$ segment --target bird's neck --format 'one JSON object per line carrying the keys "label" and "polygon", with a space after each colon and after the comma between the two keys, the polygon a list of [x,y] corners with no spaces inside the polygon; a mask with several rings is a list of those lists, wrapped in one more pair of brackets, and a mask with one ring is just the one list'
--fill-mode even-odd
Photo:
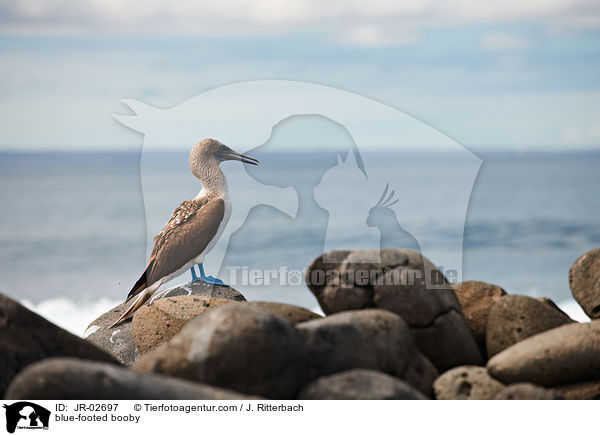
{"label": "bird's neck", "polygon": [[217,165],[203,171],[202,177],[198,177],[200,180],[202,185],[202,189],[197,196],[196,199],[207,196],[219,196],[227,195],[228,189],[226,177],[220,167]]}

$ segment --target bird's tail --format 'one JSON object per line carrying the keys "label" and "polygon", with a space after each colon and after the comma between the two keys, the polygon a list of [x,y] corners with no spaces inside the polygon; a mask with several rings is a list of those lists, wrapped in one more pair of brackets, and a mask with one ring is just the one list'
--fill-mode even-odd
{"label": "bird's tail", "polygon": [[112,328],[130,317],[151,298],[154,293],[160,285],[160,281],[148,287],[141,292],[133,302],[115,323],[114,323],[108,328]]}

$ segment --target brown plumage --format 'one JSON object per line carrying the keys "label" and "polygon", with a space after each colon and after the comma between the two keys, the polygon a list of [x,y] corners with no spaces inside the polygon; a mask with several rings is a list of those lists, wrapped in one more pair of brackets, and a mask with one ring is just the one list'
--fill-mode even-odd
{"label": "brown plumage", "polygon": [[188,262],[201,254],[215,236],[224,215],[225,205],[221,198],[204,198],[184,201],[174,212],[169,221],[159,234],[154,237],[155,245],[145,271],[127,296],[128,300],[158,280],[185,266]]}

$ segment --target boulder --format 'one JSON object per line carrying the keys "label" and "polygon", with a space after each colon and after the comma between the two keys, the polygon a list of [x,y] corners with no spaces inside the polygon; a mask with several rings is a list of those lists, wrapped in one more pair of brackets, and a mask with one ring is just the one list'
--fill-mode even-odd
{"label": "boulder", "polygon": [[299,394],[298,399],[305,400],[427,400],[426,396],[402,380],[377,371],[362,369],[353,369],[336,374],[319,378],[305,386]]}
{"label": "boulder", "polygon": [[379,309],[365,309],[367,310],[347,311],[321,318],[296,325],[304,341],[306,352],[307,376],[309,380],[355,368],[370,369],[390,374],[404,380],[425,394],[430,395],[432,382],[438,376],[435,367],[419,351],[415,345],[409,328],[400,317],[388,311]]}
{"label": "boulder", "polygon": [[549,306],[553,309],[561,313],[565,316],[570,318],[568,314],[561,309],[553,300],[547,297],[536,297],[537,300]]}
{"label": "boulder", "polygon": [[[139,358],[140,352],[133,336],[131,318],[114,327],[110,327],[124,312],[132,302],[123,302],[99,317],[90,324],[83,335],[85,339],[109,353],[126,366],[130,366]],[[240,302],[246,301],[243,295],[236,290],[227,286],[212,286],[200,281],[187,283],[156,292],[148,303],[151,304],[161,299],[182,296],[196,296],[217,299],[225,299]]]}
{"label": "boulder", "polygon": [[15,301],[3,295],[0,295],[0,357],[0,397],[3,397],[7,387],[15,375],[28,365],[48,357],[61,356],[79,357],[86,359],[117,363],[111,356],[93,345],[53,324]]}
{"label": "boulder", "polygon": [[474,338],[483,357],[487,357],[486,340],[486,334],[488,315],[491,305],[507,293],[499,286],[479,281],[466,281],[453,286],[457,297],[461,306],[466,322]]}
{"label": "boulder", "polygon": [[550,305],[534,298],[522,295],[507,295],[494,302],[489,312],[486,338],[488,357],[493,356],[514,344],[536,334],[574,321],[567,316],[561,311],[555,309]]}
{"label": "boulder", "polygon": [[493,378],[489,375],[484,367],[467,365],[454,368],[440,375],[435,381],[433,385],[434,392],[436,400],[486,400],[493,399],[495,395],[504,388],[504,384]]}
{"label": "boulder", "polygon": [[184,295],[191,296],[191,295],[215,298],[232,300],[239,302],[247,302],[246,298],[238,291],[228,286],[210,285],[201,281],[196,281],[194,282],[189,282],[156,292],[151,299],[150,302],[163,298],[175,297]]}
{"label": "boulder", "polygon": [[110,326],[119,319],[131,303],[129,302],[123,302],[94,320],[87,328],[83,335],[84,339],[110,354],[121,363],[127,366],[132,365],[139,357],[140,353],[133,338],[132,331],[132,323],[131,318],[111,328]]}
{"label": "boulder", "polygon": [[597,380],[588,381],[565,385],[556,386],[555,389],[561,392],[565,399],[570,400],[600,400],[600,379],[595,379]]}
{"label": "boulder", "polygon": [[221,306],[206,312],[186,324],[178,335],[142,356],[134,366],[137,371],[148,373],[152,372],[170,375],[225,388],[248,394],[280,399],[293,399],[303,384],[304,379],[303,366],[303,345],[301,336],[293,325],[285,319],[250,304],[230,304]]}
{"label": "boulder", "polygon": [[180,296],[161,298],[143,306],[135,312],[131,324],[133,338],[138,350],[142,354],[169,340],[178,333],[188,321],[208,310],[227,304],[241,304],[233,300],[195,295],[184,295]]}
{"label": "boulder", "polygon": [[238,393],[162,375],[142,374],[135,371],[111,364],[95,362],[72,358],[51,358],[33,364],[17,375],[9,387],[6,395],[6,399],[60,400],[221,400],[244,399],[248,397]]}
{"label": "boulder", "polygon": [[326,314],[338,313],[342,311],[375,307],[391,311],[401,316],[409,325],[419,349],[440,371],[463,364],[482,364],[482,359],[474,339],[465,321],[460,304],[453,290],[442,274],[431,262],[416,251],[401,249],[383,249],[379,250],[338,250],[326,253],[313,261],[306,272],[306,282]]}
{"label": "boulder", "polygon": [[569,273],[569,282],[572,294],[584,311],[591,319],[596,319],[600,318],[600,247],[587,252],[576,260],[572,266]]}
{"label": "boulder", "polygon": [[322,316],[306,309],[298,306],[273,302],[250,302],[247,304],[258,307],[268,312],[282,317],[294,324],[307,321],[314,319],[322,318]]}
{"label": "boulder", "polygon": [[515,383],[507,386],[503,389],[495,396],[494,400],[561,400],[565,399],[559,390],[549,389],[529,383]]}
{"label": "boulder", "polygon": [[534,335],[511,346],[488,360],[487,369],[490,375],[507,384],[522,382],[527,382],[543,386],[553,386],[600,378],[600,320],[587,323],[571,323]]}

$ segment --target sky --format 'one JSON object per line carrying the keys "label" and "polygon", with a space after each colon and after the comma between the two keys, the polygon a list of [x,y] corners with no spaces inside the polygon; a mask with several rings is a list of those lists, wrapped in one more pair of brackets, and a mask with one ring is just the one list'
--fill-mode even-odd
{"label": "sky", "polygon": [[118,123],[111,115],[131,113],[120,101],[129,97],[160,108],[169,108],[210,89],[242,81],[272,79],[306,81],[346,90],[384,103],[409,114],[473,150],[540,151],[598,149],[600,145],[600,3],[594,0],[479,1],[475,0],[336,1],[326,2],[309,0],[201,2],[151,0],[143,2],[116,0],[0,0],[0,150],[138,150],[142,143],[141,135]]}

